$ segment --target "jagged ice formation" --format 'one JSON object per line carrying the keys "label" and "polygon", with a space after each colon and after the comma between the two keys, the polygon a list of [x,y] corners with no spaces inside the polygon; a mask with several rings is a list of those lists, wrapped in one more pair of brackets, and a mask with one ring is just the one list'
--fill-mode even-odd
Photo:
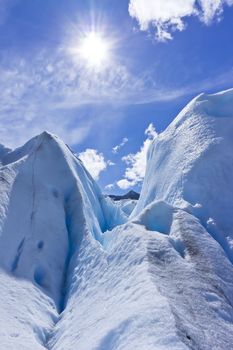
{"label": "jagged ice formation", "polygon": [[0,152],[0,326],[0,349],[103,350],[222,349],[231,350],[233,341],[233,243],[233,200],[233,89],[214,95],[201,95],[189,103],[165,131],[154,139],[149,152],[145,179],[138,203],[129,201],[115,204],[108,198],[103,196],[98,186],[79,160],[65,144],[55,136],[46,132],[34,138],[23,146],[13,151],[1,145]]}

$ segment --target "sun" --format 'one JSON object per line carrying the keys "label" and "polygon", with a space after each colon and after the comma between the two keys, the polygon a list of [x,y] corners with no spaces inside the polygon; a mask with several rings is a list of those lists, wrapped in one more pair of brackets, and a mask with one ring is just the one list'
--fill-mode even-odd
{"label": "sun", "polygon": [[78,51],[80,55],[80,56],[84,61],[86,63],[90,66],[95,67],[99,67],[103,64],[107,62],[109,58],[109,52],[110,50],[108,42],[100,33],[96,32],[92,32],[88,33],[84,36],[79,44],[79,48]]}

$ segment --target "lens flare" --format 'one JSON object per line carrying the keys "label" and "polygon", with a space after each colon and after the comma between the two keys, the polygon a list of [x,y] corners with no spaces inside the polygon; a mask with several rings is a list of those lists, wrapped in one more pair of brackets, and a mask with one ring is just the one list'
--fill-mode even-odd
{"label": "lens flare", "polygon": [[81,57],[88,65],[93,66],[99,66],[108,60],[109,56],[109,49],[107,41],[98,33],[96,32],[90,32],[83,38],[80,44],[79,51]]}

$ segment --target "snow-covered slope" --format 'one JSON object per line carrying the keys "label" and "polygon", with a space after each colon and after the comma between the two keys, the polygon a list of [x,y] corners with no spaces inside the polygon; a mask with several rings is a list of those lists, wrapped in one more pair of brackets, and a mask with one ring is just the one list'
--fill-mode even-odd
{"label": "snow-covered slope", "polygon": [[200,95],[185,108],[164,133],[155,138],[149,152],[146,176],[140,198],[132,214],[127,217],[136,204],[130,202],[117,205],[102,195],[97,185],[83,166],[66,145],[54,135],[45,132],[14,151],[1,147],[0,155],[0,349],[101,350],[180,350],[184,349],[207,350],[231,350],[233,342],[233,272],[231,248],[232,230],[233,155],[232,151],[233,119],[233,90],[214,95]]}
{"label": "snow-covered slope", "polygon": [[[35,348],[34,337],[43,332],[40,328],[41,318],[46,320],[48,329],[64,308],[69,294],[69,288],[76,257],[84,236],[100,245],[104,231],[109,227],[107,218],[111,217],[111,225],[123,222],[124,218],[123,214],[107,204],[97,185],[79,161],[71,152],[64,143],[53,135],[45,132],[30,141],[22,147],[12,151],[3,149],[0,172],[0,266],[2,270],[1,289],[1,318],[2,322],[10,327],[12,334],[15,327],[18,337],[25,337],[20,348]],[[9,348],[13,349],[11,336],[6,331],[6,337],[0,343],[4,345],[4,349]],[[13,318],[13,323],[9,325],[10,319],[3,317],[4,313]],[[12,303],[7,301],[12,292],[13,296]],[[35,317],[34,324],[29,323],[33,318],[32,313]],[[23,310],[17,318],[18,309]],[[46,330],[42,338],[46,341]],[[4,285],[5,281],[9,286],[9,290]],[[17,338],[18,349],[21,343]],[[17,304],[18,299],[21,303],[20,308]],[[45,296],[41,298],[41,290]],[[35,313],[38,307],[39,315]]]}
{"label": "snow-covered slope", "polygon": [[[231,349],[231,344],[233,332],[233,287],[232,282],[233,244],[233,151],[233,89],[213,95],[202,94],[189,103],[165,131],[155,138],[149,150],[146,174],[139,201],[131,216],[132,221],[145,227],[146,231],[156,231],[153,246],[157,254],[153,254],[155,279],[163,295],[167,295],[173,314],[177,321],[177,329],[190,335],[190,347],[196,349]],[[174,250],[179,254],[181,259],[176,259],[171,263]],[[163,249],[158,233],[163,234]]]}
{"label": "snow-covered slope", "polygon": [[5,270],[25,279],[33,280],[47,291],[49,295],[52,295],[58,306],[62,299],[60,291],[65,278],[64,272],[75,247],[82,239],[85,230],[89,230],[97,240],[101,240],[101,236],[105,226],[105,221],[100,203],[101,193],[91,178],[71,153],[66,150],[66,146],[55,137],[47,133],[44,133],[29,142],[23,147],[7,154],[2,160],[1,177],[0,210],[1,226],[0,249],[0,264]]}
{"label": "snow-covered slope", "polygon": [[232,197],[233,189],[233,89],[213,95],[202,94],[189,103],[167,129],[155,139],[149,151],[146,175],[140,199],[134,214],[138,214],[148,204],[155,200],[164,200],[171,204],[176,205],[189,211],[199,218],[204,226],[219,240],[228,252],[229,258],[233,261],[231,249],[233,237],[233,201]]}

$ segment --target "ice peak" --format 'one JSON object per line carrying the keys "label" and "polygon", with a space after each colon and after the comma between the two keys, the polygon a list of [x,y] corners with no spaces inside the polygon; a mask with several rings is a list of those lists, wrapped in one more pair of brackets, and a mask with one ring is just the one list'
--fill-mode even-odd
{"label": "ice peak", "polygon": [[42,132],[41,135],[50,137],[53,136],[58,137],[56,136],[50,132],[46,130]]}
{"label": "ice peak", "polygon": [[232,202],[228,194],[233,192],[233,182],[232,178],[233,168],[233,158],[232,154],[233,144],[232,136],[233,132],[233,88],[213,95],[201,94],[193,100],[186,106],[165,131],[154,140],[149,151],[147,170],[142,192],[136,211],[138,213],[147,205],[156,200],[165,200],[169,203],[184,208],[200,203],[203,207],[202,220],[208,222],[208,216],[213,217],[221,229],[226,232],[231,232],[233,223],[232,215],[225,215],[233,210]]}
{"label": "ice peak", "polygon": [[59,150],[63,152],[63,153],[66,152],[70,153],[70,151],[61,139],[57,136],[47,131],[45,131],[40,134],[36,136],[35,136],[28,141],[22,146],[17,148],[14,150],[8,150],[8,152],[4,152],[3,156],[2,157],[2,164],[5,165],[15,162],[26,157],[30,156],[36,152],[42,147],[50,148],[52,150]]}
{"label": "ice peak", "polygon": [[47,138],[48,140],[53,139],[62,141],[58,136],[46,130],[44,131],[40,134],[36,137],[46,140]]}

